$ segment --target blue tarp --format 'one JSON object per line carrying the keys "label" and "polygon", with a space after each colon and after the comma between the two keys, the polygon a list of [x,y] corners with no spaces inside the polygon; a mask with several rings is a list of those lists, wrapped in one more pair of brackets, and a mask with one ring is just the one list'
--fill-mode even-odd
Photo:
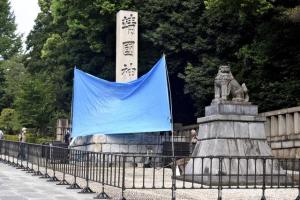
{"label": "blue tarp", "polygon": [[99,134],[114,134],[133,133],[148,132],[167,131],[171,130],[171,119],[167,78],[165,57],[162,57],[148,73],[136,80],[128,83],[122,83],[110,82],[93,76],[75,68],[74,73],[74,80],[72,124],[72,137]]}

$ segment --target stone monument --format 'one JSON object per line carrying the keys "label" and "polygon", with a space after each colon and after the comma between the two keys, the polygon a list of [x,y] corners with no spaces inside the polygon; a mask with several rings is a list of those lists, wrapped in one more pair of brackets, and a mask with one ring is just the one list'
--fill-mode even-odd
{"label": "stone monument", "polygon": [[[223,181],[226,182],[226,175],[232,174],[233,175],[262,175],[264,169],[269,175],[272,169],[275,174],[279,169],[278,163],[271,161],[272,155],[271,149],[267,143],[264,126],[265,117],[258,116],[258,109],[257,105],[252,105],[249,101],[248,91],[245,84],[240,85],[234,78],[230,70],[230,66],[220,66],[219,70],[214,82],[215,93],[215,97],[212,101],[211,105],[205,108],[205,117],[196,119],[199,125],[198,140],[194,150],[192,156],[197,157],[224,157],[220,170],[220,160],[207,158],[206,159],[196,158],[190,160],[185,169],[185,173],[186,177],[192,174],[196,174],[217,175],[221,172],[225,176]],[[238,181],[242,182],[241,178],[237,179],[237,176],[231,176],[231,184]],[[194,176],[194,182],[200,177]],[[238,156],[241,159],[233,159]],[[253,156],[253,160],[248,158]],[[210,179],[213,183],[214,179]],[[254,181],[259,181],[258,178]],[[266,159],[264,162],[262,158]],[[218,182],[218,178],[215,181]]]}
{"label": "stone monument", "polygon": [[128,11],[122,10],[117,13],[116,36],[116,82],[123,82],[123,83],[135,80],[137,79],[138,70],[137,66],[138,50],[138,13],[133,11]]}
{"label": "stone monument", "polygon": [[[163,149],[163,143],[164,141],[162,135],[167,134],[168,133],[159,133],[143,133],[123,134],[119,134],[105,135],[100,133],[94,135],[78,137],[76,139],[72,144],[73,148],[98,152],[115,153],[140,154],[148,154],[150,151],[154,154],[161,154]],[[137,79],[138,75],[138,12],[121,10],[117,13],[116,26],[116,82],[126,83]]]}

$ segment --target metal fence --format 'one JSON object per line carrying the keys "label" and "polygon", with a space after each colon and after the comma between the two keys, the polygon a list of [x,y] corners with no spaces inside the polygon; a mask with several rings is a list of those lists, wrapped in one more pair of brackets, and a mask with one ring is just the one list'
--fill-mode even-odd
{"label": "metal fence", "polygon": [[[218,199],[222,199],[222,189],[262,189],[262,195],[261,199],[265,199],[265,190],[275,188],[298,188],[298,195],[296,199],[300,200],[300,159],[279,159],[271,157],[209,157],[193,157],[189,156],[183,157],[139,155],[130,155],[116,154],[93,152],[62,148],[48,145],[40,145],[0,140],[0,159],[1,161],[38,176],[49,179],[47,181],[58,181],[58,185],[69,185],[67,189],[81,189],[80,193],[91,193],[94,191],[89,187],[90,181],[101,183],[101,192],[95,197],[99,199],[105,199],[110,197],[105,193],[105,186],[110,186],[118,188],[122,191],[122,199],[125,199],[124,191],[132,189],[165,189],[172,190],[172,194],[171,199],[176,199],[176,190],[183,189],[214,189],[218,190]],[[77,178],[85,179],[85,187],[81,188],[77,182]],[[70,185],[66,179],[66,174],[73,176],[73,181]],[[61,175],[59,180],[57,176],[58,171]]]}

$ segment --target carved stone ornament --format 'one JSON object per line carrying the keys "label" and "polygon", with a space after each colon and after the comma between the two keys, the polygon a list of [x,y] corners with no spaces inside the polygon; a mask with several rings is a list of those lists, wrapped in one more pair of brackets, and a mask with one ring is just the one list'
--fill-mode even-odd
{"label": "carved stone ornament", "polygon": [[219,68],[218,73],[215,79],[214,84],[214,88],[215,96],[212,102],[213,103],[241,103],[250,104],[249,99],[248,90],[244,82],[241,86],[233,76],[231,72],[230,67],[225,65],[221,65]]}

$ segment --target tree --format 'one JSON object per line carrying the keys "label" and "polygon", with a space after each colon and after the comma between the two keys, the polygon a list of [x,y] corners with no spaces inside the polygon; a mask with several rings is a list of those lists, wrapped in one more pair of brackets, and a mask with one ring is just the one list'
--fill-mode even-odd
{"label": "tree", "polygon": [[26,78],[26,70],[22,62],[23,62],[22,56],[16,56],[8,60],[3,61],[1,65],[0,66],[0,72],[2,72],[1,76],[2,78],[2,83],[0,86],[0,91],[2,95],[0,95],[0,111],[4,108],[12,108],[13,106],[13,102],[21,86],[24,82]]}
{"label": "tree", "polygon": [[15,133],[20,130],[21,126],[18,115],[14,109],[8,108],[6,108],[1,111],[0,120],[0,128],[6,132],[7,133]]}
{"label": "tree", "polygon": [[55,93],[55,87],[51,80],[48,74],[40,74],[39,76],[35,76],[27,75],[26,81],[21,85],[20,90],[16,96],[14,103],[15,111],[20,114],[20,120],[22,125],[26,127],[32,128],[36,128],[39,133],[46,133],[47,128],[49,125],[53,116],[55,115],[56,102]]}
{"label": "tree", "polygon": [[10,5],[8,1],[9,0],[0,0],[0,25],[1,23],[0,32],[0,57],[2,57],[2,59],[7,59],[11,57],[20,51],[22,45],[21,40],[21,36],[17,34],[16,33],[16,29],[15,18],[13,14],[10,10]]}
{"label": "tree", "polygon": [[203,113],[204,106],[208,104],[213,97],[213,80],[217,72],[218,65],[227,64],[231,65],[233,73],[239,82],[245,82],[250,92],[250,100],[259,106],[261,111],[291,106],[299,105],[299,93],[295,87],[299,87],[299,66],[299,37],[295,35],[299,32],[299,24],[287,19],[286,11],[290,7],[295,7],[297,3],[293,4],[278,1],[270,2],[263,0],[248,1],[246,0],[233,1],[217,0],[205,1],[206,5],[206,9],[201,18],[201,23],[202,27],[199,31],[200,39],[199,37],[198,62],[192,62],[186,67],[184,75],[179,76],[185,80],[185,91],[192,96],[199,114]]}

